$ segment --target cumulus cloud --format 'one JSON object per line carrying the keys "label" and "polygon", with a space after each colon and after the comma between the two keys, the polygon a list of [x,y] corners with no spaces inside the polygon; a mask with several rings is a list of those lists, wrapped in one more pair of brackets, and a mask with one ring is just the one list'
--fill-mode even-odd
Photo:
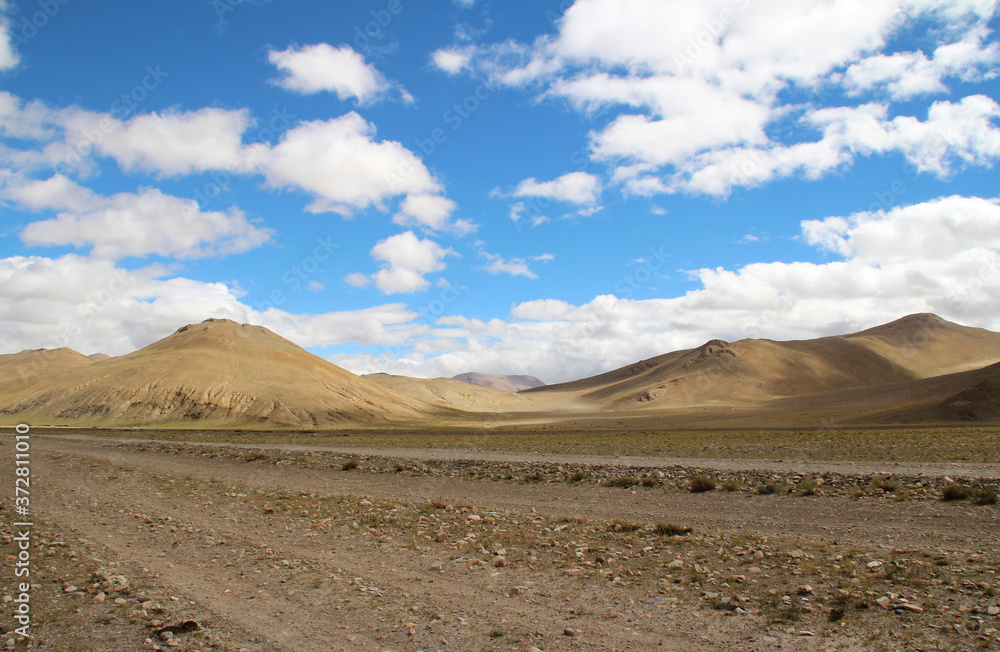
{"label": "cumulus cloud", "polygon": [[446,266],[444,260],[449,255],[455,255],[452,250],[443,248],[437,243],[429,239],[420,239],[411,230],[379,241],[371,250],[372,259],[381,262],[381,267],[371,278],[375,285],[383,294],[410,293],[425,291],[430,287],[430,282],[424,277],[428,274],[444,270]]}
{"label": "cumulus cloud", "polygon": [[570,172],[550,181],[539,182],[533,177],[520,182],[511,194],[515,197],[542,197],[558,201],[580,205],[593,204],[598,200],[601,190],[600,180],[594,175],[582,172]]}
{"label": "cumulus cloud", "polygon": [[57,258],[18,256],[0,259],[0,338],[5,354],[29,348],[52,348],[67,346],[85,353],[100,352],[123,355],[165,337],[184,324],[200,322],[209,317],[228,318],[243,323],[261,324],[303,347],[322,347],[351,344],[370,345],[375,344],[392,345],[417,336],[426,327],[412,323],[419,315],[398,302],[355,311],[338,311],[314,315],[289,313],[275,308],[260,312],[240,301],[240,292],[224,283],[208,283],[180,277],[171,277],[161,265],[129,270],[115,265],[113,261],[68,255]]}
{"label": "cumulus cloud", "polygon": [[530,373],[552,383],[592,375],[670,351],[692,347],[719,336],[729,341],[750,337],[793,339],[857,331],[914,312],[932,312],[965,324],[1000,330],[995,306],[1000,304],[1000,200],[955,196],[885,211],[873,211],[802,222],[803,240],[834,258],[828,262],[758,262],[735,269],[702,269],[691,272],[701,287],[674,298],[635,300],[632,280],[651,279],[665,265],[665,256],[654,248],[639,268],[631,266],[618,281],[610,280],[616,294],[599,296],[581,305],[550,299],[525,302],[513,307],[508,318],[485,321],[462,316],[443,317],[434,324],[433,342],[423,333],[405,344],[394,357],[374,355],[339,355],[335,361],[357,371],[382,371],[430,377],[455,374],[471,368],[493,373]]}
{"label": "cumulus cloud", "polygon": [[111,157],[126,171],[146,171],[168,176],[186,175],[213,170],[227,170],[243,173],[252,172],[266,149],[265,145],[243,145],[243,135],[253,123],[248,110],[205,108],[196,111],[153,113],[137,115],[124,122],[109,115],[80,110],[60,111],[61,124],[66,130],[66,142],[75,150],[86,153],[91,146],[98,153]]}
{"label": "cumulus cloud", "polygon": [[56,218],[32,222],[21,232],[21,239],[30,246],[70,245],[78,247],[91,246],[91,256],[102,258],[144,257],[153,254],[184,259],[240,253],[259,247],[273,236],[272,230],[251,225],[241,210],[233,208],[226,212],[200,210],[196,201],[168,195],[154,188],[146,188],[137,193],[119,193],[108,197],[100,196],[60,175],[8,190],[7,195],[31,210],[57,210]]}
{"label": "cumulus cloud", "polygon": [[263,169],[268,185],[277,188],[299,188],[312,193],[316,198],[307,209],[313,212],[336,212],[348,215],[357,210],[373,206],[384,210],[384,200],[401,195],[438,195],[442,189],[439,183],[416,156],[397,141],[374,141],[375,127],[354,111],[338,118],[303,123],[285,133],[280,142],[268,153]]}
{"label": "cumulus cloud", "polygon": [[[300,48],[290,47],[283,51],[269,50],[268,61],[286,75],[276,82],[288,90],[304,94],[312,94],[320,92],[333,92],[342,100],[354,97],[363,105],[382,98],[396,86],[387,80],[374,66],[365,62],[363,56],[346,44],[336,48],[325,42]],[[404,99],[412,100],[409,94],[401,89]]]}
{"label": "cumulus cloud", "polygon": [[465,219],[449,222],[441,217],[454,203],[442,196],[443,188],[420,159],[398,141],[377,141],[375,126],[353,111],[333,119],[300,123],[285,131],[277,142],[244,143],[248,129],[256,123],[248,111],[208,108],[187,112],[171,111],[138,115],[122,122],[110,115],[75,108],[53,109],[40,102],[25,103],[8,93],[0,92],[0,135],[37,142],[27,150],[0,146],[0,162],[20,174],[35,175],[44,170],[76,175],[94,171],[94,156],[112,157],[123,170],[149,172],[164,176],[219,172],[225,175],[263,175],[267,187],[300,189],[314,196],[306,210],[313,212],[337,212],[344,215],[370,208],[388,212],[387,199],[414,196],[397,218],[409,224],[466,234],[477,226]]}
{"label": "cumulus cloud", "polygon": [[[987,129],[983,139],[942,139],[934,152],[919,151],[928,131],[951,133],[954,122],[970,116],[932,116],[925,122],[892,109],[880,117],[877,129],[844,134],[824,132],[822,140],[810,141],[808,128],[797,138],[777,136],[789,121],[824,129],[815,121],[833,107],[864,112],[865,105],[852,104],[859,95],[875,93],[893,102],[950,90],[953,80],[976,83],[995,77],[1000,50],[989,28],[998,11],[997,2],[933,0],[916,4],[892,0],[806,0],[794,3],[755,3],[727,0],[692,3],[676,0],[578,0],[568,7],[553,32],[526,44],[511,41],[444,48],[433,55],[438,68],[454,74],[467,70],[489,77],[494,83],[530,90],[543,99],[565,101],[599,124],[588,137],[592,159],[609,165],[612,179],[626,194],[647,196],[677,192],[724,196],[735,187],[755,185],[793,174],[812,180],[853,164],[857,156],[901,154],[911,160],[928,155],[940,161],[955,159],[971,165],[989,165],[998,158],[992,143],[997,127],[993,116],[978,125]],[[917,30],[931,46],[925,51],[893,51],[899,32]],[[946,166],[922,165],[928,174],[947,175]],[[946,104],[968,108],[977,101],[959,97]]]}

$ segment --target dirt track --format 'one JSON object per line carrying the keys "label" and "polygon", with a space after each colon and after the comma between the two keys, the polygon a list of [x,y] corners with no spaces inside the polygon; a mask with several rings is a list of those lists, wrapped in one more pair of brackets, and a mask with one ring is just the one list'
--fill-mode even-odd
{"label": "dirt track", "polygon": [[[448,477],[420,477],[298,467],[131,451],[63,438],[37,437],[33,442],[37,511],[54,527],[97,544],[98,551],[144,568],[172,594],[193,601],[237,647],[256,650],[527,650],[533,646],[545,650],[735,650],[772,649],[780,640],[787,649],[863,649],[868,620],[814,638],[769,622],[752,611],[743,616],[699,606],[699,594],[677,593],[676,609],[657,601],[673,595],[669,577],[654,581],[660,559],[691,557],[689,565],[740,535],[756,541],[775,559],[774,582],[785,575],[785,547],[817,552],[858,549],[887,556],[892,549],[966,557],[972,553],[996,560],[1000,509],[926,500],[902,502],[815,496],[808,499],[614,488],[584,484],[516,484]],[[524,528],[580,528],[579,540],[602,536],[573,519],[602,525],[619,518],[644,523],[670,520],[694,529],[705,546],[649,551],[638,537],[612,541],[616,556],[642,558],[635,581],[624,570],[601,576],[590,563],[583,576],[549,559],[555,544],[525,544]],[[429,500],[470,508],[442,515],[449,545],[436,542],[421,529],[428,518],[412,506]],[[475,550],[489,539],[510,547],[501,566],[494,550]],[[717,571],[722,579],[733,562],[729,553],[721,555]],[[495,526],[467,520],[464,512],[490,516]],[[996,470],[962,467],[968,472],[994,478]],[[835,581],[822,570],[805,570],[819,581]],[[413,460],[419,452],[377,451]],[[780,582],[802,582],[801,571]],[[370,515],[381,504],[385,517]],[[478,531],[478,539],[457,534]]]}

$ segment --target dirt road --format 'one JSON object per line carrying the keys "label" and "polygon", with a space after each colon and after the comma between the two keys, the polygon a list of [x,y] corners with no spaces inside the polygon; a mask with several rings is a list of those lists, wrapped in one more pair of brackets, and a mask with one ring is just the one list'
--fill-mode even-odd
{"label": "dirt road", "polygon": [[[838,624],[825,616],[839,590],[871,602],[865,592],[902,591],[905,583],[864,573],[866,560],[906,555],[891,563],[937,574],[933,558],[962,560],[962,577],[988,579],[999,554],[1000,509],[932,500],[852,500],[837,496],[801,498],[710,492],[700,494],[561,483],[524,485],[455,477],[430,477],[256,463],[191,454],[183,456],[107,447],[91,441],[39,436],[33,443],[37,510],[52,527],[91,544],[96,555],[119,560],[204,616],[220,637],[217,646],[251,650],[667,650],[872,649],[871,631],[890,649],[903,649],[903,615],[865,612]],[[649,527],[630,533],[630,525],[670,522],[694,529],[691,537],[656,537]],[[795,619],[782,619],[783,596],[797,592]],[[986,611],[995,601],[981,586],[969,599]],[[417,451],[377,451],[381,455],[417,460]],[[200,649],[207,642],[177,638],[180,649]],[[953,609],[932,618],[948,628]],[[683,563],[672,573],[664,569],[675,558]],[[624,532],[608,528],[610,522],[624,522]]]}

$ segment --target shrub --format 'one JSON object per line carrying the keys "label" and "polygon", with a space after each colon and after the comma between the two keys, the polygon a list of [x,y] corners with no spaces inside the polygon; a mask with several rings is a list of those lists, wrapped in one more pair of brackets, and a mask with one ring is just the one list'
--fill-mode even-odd
{"label": "shrub", "polygon": [[587,478],[587,474],[582,471],[577,471],[571,475],[568,480],[570,483],[581,482]]}
{"label": "shrub", "polygon": [[649,475],[642,477],[641,483],[643,487],[657,487],[660,483],[656,477]]}
{"label": "shrub", "polygon": [[877,478],[871,482],[871,486],[875,489],[881,489],[888,493],[896,492],[899,488],[899,484],[886,478]]}
{"label": "shrub", "polygon": [[798,487],[802,496],[812,496],[816,494],[816,485],[815,481],[811,478],[806,478],[799,482]]}
{"label": "shrub", "polygon": [[998,502],[998,496],[995,487],[990,486],[975,489],[972,493],[973,502],[977,505],[996,505]]}
{"label": "shrub", "polygon": [[344,462],[342,466],[342,470],[347,471],[356,470],[359,466],[359,461],[352,459]]}
{"label": "shrub", "polygon": [[715,479],[710,476],[704,475],[696,475],[689,479],[689,490],[694,493],[706,492],[714,490],[716,487]]}
{"label": "shrub", "polygon": [[623,475],[615,478],[610,481],[611,486],[629,488],[639,484],[640,482],[638,479],[632,476]]}
{"label": "shrub", "polygon": [[619,519],[617,519],[613,521],[612,520],[610,530],[615,531],[632,532],[640,529],[642,524]]}
{"label": "shrub", "polygon": [[693,530],[690,528],[685,528],[675,524],[667,522],[657,522],[654,527],[656,534],[663,536],[678,536],[688,534]]}
{"label": "shrub", "polygon": [[733,479],[727,479],[721,486],[722,490],[728,492],[732,492],[740,490],[742,487],[741,483],[737,480]]}
{"label": "shrub", "polygon": [[969,488],[963,485],[953,483],[944,486],[942,490],[942,499],[946,501],[953,501],[964,500],[968,498],[970,494]]}
{"label": "shrub", "polygon": [[756,492],[761,495],[772,495],[778,493],[779,489],[778,485],[774,482],[767,482],[769,483],[762,484],[758,486]]}

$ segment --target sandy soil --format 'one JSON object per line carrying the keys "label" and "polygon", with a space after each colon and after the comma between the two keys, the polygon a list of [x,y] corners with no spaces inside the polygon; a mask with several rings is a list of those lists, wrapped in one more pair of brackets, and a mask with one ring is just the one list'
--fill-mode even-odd
{"label": "sandy soil", "polygon": [[[464,476],[464,467],[449,475],[421,475],[409,470],[435,457],[492,461],[489,454],[409,450],[349,451],[400,460],[395,473],[377,469],[307,468],[294,463],[263,463],[215,453],[215,447],[190,446],[183,455],[105,445],[93,440],[39,436],[33,439],[34,505],[40,521],[104,570],[110,564],[177,605],[177,616],[196,618],[205,631],[174,636],[172,643],[150,632],[149,615],[128,592],[122,620],[140,633],[119,633],[120,640],[140,640],[142,649],[325,650],[736,650],[988,649],[997,646],[1000,508],[941,501],[935,496],[899,501],[882,491],[854,499],[837,494],[804,497],[617,487],[559,482],[519,484]],[[834,472],[996,478],[998,469],[980,465],[874,465],[756,462],[761,471],[789,474]],[[79,613],[74,601],[90,603],[90,591],[53,597],[52,610]],[[663,467],[688,466],[725,469],[725,461],[662,460]],[[694,531],[685,537],[658,534],[652,523],[679,524]],[[560,464],[629,464],[629,459],[560,459]],[[85,650],[117,650],[116,645],[93,633]],[[526,461],[553,462],[545,456],[516,456]],[[50,582],[64,587],[69,569]],[[50,642],[67,633],[47,629]]]}

